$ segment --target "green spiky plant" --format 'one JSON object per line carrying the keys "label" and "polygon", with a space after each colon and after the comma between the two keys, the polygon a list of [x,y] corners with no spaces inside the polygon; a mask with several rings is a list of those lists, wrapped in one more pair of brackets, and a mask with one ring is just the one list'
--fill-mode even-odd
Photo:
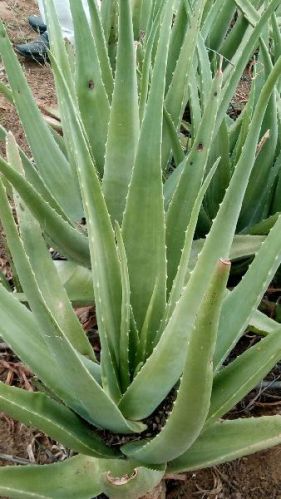
{"label": "green spiky plant", "polygon": [[[198,233],[209,232],[211,221],[215,216],[225,191],[240,155],[246,138],[249,124],[253,115],[257,100],[262,87],[272,68],[272,64],[277,60],[280,54],[280,36],[276,14],[273,13],[270,24],[262,33],[255,58],[252,62],[254,69],[253,75],[248,76],[251,81],[248,101],[243,111],[238,119],[225,115],[212,146],[207,171],[212,165],[212,158],[220,155],[221,161],[204,201],[204,207],[201,214],[201,223],[198,228]],[[256,155],[256,159],[244,199],[237,227],[237,232],[252,234],[266,234],[276,220],[281,208],[280,203],[280,143],[279,139],[280,121],[279,111],[280,105],[280,86],[278,84],[269,101],[260,132],[259,144]],[[257,11],[252,7],[251,11],[247,10],[246,5],[241,2],[241,8],[245,17],[249,19],[249,24],[247,30],[250,33],[259,20],[262,13]],[[211,75],[210,66],[205,57],[205,71]],[[194,99],[190,99],[191,108],[197,108],[198,104]],[[230,71],[229,67],[225,70],[224,80],[226,83]],[[236,56],[230,64],[235,64]],[[195,109],[192,114],[197,114]],[[242,51],[244,43],[242,42]]]}
{"label": "green spiky plant", "polygon": [[[257,311],[258,304],[281,260],[281,219],[277,220],[265,241],[244,239],[241,254],[257,251],[252,264],[242,281],[229,293],[226,288],[231,258],[237,254],[236,225],[253,165],[264,115],[270,98],[281,75],[281,58],[272,68],[257,101],[243,149],[216,217],[199,253],[194,251],[193,238],[203,198],[218,165],[218,157],[204,180],[214,131],[225,112],[225,95],[222,85],[223,76],[219,66],[205,97],[206,107],[191,148],[183,159],[180,176],[166,178],[163,158],[167,158],[173,145],[174,156],[182,156],[175,131],[185,104],[181,93],[186,87],[192,68],[205,2],[198,2],[196,12],[188,11],[190,15],[176,65],[171,55],[179,43],[179,18],[173,19],[173,0],[151,2],[150,21],[142,50],[141,66],[137,67],[133,31],[133,15],[129,0],[119,1],[119,32],[116,63],[113,70],[108,58],[105,33],[95,1],[90,1],[93,29],[89,28],[78,0],[70,0],[76,31],[76,54],[67,51],[61,37],[52,1],[46,2],[63,139],[50,131],[37,109],[2,26],[0,30],[0,49],[10,82],[13,98],[22,120],[36,166],[18,148],[11,134],[7,134],[7,161],[0,158],[0,215],[14,263],[28,307],[4,287],[0,287],[0,334],[15,353],[28,365],[41,382],[43,391],[32,393],[0,383],[0,410],[29,425],[37,427],[78,454],[65,462],[46,466],[7,467],[0,470],[0,494],[12,497],[90,498],[104,491],[109,497],[138,498],[155,488],[167,473],[193,470],[231,460],[281,442],[281,416],[232,420],[222,419],[270,370],[281,357],[281,326]],[[78,320],[48,249],[50,243],[69,259],[67,263],[83,266],[88,299],[95,302],[100,343],[100,356],[98,360]],[[261,341],[225,367],[224,362],[249,324],[264,333]],[[247,46],[248,52],[254,49],[259,33],[280,1],[274,0],[259,21]],[[18,227],[14,220],[6,194],[7,182],[13,187]],[[163,417],[163,401],[169,410],[166,420],[155,429],[155,422]],[[76,223],[84,214],[86,218],[86,231]],[[232,87],[239,76],[239,69],[233,68]]]}

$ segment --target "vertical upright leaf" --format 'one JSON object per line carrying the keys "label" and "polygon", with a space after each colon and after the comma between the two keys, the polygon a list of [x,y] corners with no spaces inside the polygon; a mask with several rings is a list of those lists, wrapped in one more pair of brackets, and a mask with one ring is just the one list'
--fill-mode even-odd
{"label": "vertical upright leaf", "polygon": [[132,17],[130,4],[130,0],[119,0],[119,31],[115,79],[106,149],[105,164],[103,182],[103,189],[107,206],[113,222],[118,221],[121,225],[130,180],[135,157],[137,144],[139,136],[139,120],[138,97],[136,69],[136,59],[133,34]]}
{"label": "vertical upright leaf", "polygon": [[131,287],[131,301],[138,328],[141,329],[145,318],[146,312],[157,278],[160,279],[151,328],[156,331],[164,309],[166,297],[166,271],[165,238],[164,207],[161,162],[161,146],[166,66],[172,17],[172,1],[167,1],[165,6],[149,96],[142,125],[135,163],[127,201],[123,224],[123,235],[127,256]]}

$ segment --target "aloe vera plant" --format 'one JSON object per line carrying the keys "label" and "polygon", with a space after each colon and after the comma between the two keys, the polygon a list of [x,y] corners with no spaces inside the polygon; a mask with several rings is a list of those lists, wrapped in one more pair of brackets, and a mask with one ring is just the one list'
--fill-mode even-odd
{"label": "aloe vera plant", "polygon": [[[281,75],[281,58],[270,71],[255,106],[244,145],[215,219],[205,240],[192,242],[203,200],[221,159],[217,155],[211,168],[206,172],[213,141],[225,115],[226,90],[220,63],[204,97],[205,107],[190,148],[186,153],[181,147],[177,132],[188,96],[197,55],[196,44],[204,52],[201,30],[206,1],[197,1],[195,10],[188,2],[181,2],[176,16],[173,0],[132,3],[128,0],[118,1],[118,42],[115,64],[108,57],[108,31],[111,2],[104,0],[101,14],[94,0],[89,1],[92,26],[88,25],[79,0],[71,0],[76,40],[75,59],[66,49],[60,33],[53,2],[45,2],[52,45],[51,55],[56,84],[63,138],[50,131],[36,107],[2,25],[0,29],[0,50],[10,83],[13,99],[21,118],[36,166],[17,146],[12,135],[1,129],[7,143],[7,159],[0,158],[0,216],[24,296],[21,303],[17,295],[0,285],[0,335],[17,355],[27,364],[42,383],[42,391],[32,393],[0,383],[0,409],[12,417],[42,430],[78,454],[64,462],[45,466],[7,467],[0,469],[0,494],[12,497],[90,498],[103,492],[110,497],[139,498],[156,486],[169,472],[188,471],[235,459],[281,442],[281,416],[227,420],[227,412],[259,383],[281,357],[281,326],[257,311],[260,300],[281,261],[281,218],[277,219],[267,237],[235,236],[235,230],[255,158],[260,132],[268,104]],[[71,301],[95,303],[101,351],[96,355],[73,310]],[[231,259],[254,253],[255,257],[243,280],[230,292],[226,289]],[[262,333],[261,340],[228,365],[224,362],[249,325]],[[281,1],[273,0],[264,12],[246,45],[246,55],[254,49],[261,31]],[[68,277],[62,282],[60,269],[51,258],[48,248],[50,243],[67,257]],[[81,266],[86,289],[71,285],[72,272],[78,272]],[[136,54],[134,34],[145,20],[146,32]],[[6,193],[7,182],[12,186],[17,219],[15,223]],[[167,176],[167,164],[171,151],[177,167],[171,175]],[[233,90],[241,69],[234,68],[231,78]],[[80,216],[86,217],[86,230],[78,224]],[[183,5],[187,12],[184,26],[180,15]],[[150,7],[148,18],[141,11]],[[170,56],[178,52],[176,62]],[[164,417],[161,426],[154,423]]]}

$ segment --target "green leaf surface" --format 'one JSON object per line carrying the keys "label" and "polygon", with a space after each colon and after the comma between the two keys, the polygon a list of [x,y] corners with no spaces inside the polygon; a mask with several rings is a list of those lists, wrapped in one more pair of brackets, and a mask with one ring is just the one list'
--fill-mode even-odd
{"label": "green leaf surface", "polygon": [[272,333],[242,354],[227,366],[221,369],[214,379],[210,409],[206,424],[209,426],[218,419],[223,416],[231,409],[257,385],[262,380],[281,358],[281,328],[279,324],[279,329]]}
{"label": "green leaf surface", "polygon": [[4,384],[0,382],[0,409],[13,418],[27,425],[37,428],[61,443],[66,447],[83,454],[95,457],[113,457],[116,453],[105,445],[101,439],[83,423],[81,419],[63,405],[53,400],[43,393],[35,392],[31,392]]}
{"label": "green leaf surface", "polygon": [[168,1],[165,6],[151,84],[150,91],[141,128],[139,143],[125,210],[122,231],[127,256],[131,289],[131,303],[138,328],[141,329],[145,318],[147,308],[157,279],[158,279],[158,290],[151,324],[152,332],[157,329],[165,306],[166,290],[165,224],[164,219],[164,210],[161,161],[161,148],[164,96],[165,78],[172,12],[172,2]]}
{"label": "green leaf surface", "polygon": [[[76,89],[78,102],[82,121],[84,125],[98,171],[102,175],[104,167],[105,146],[107,137],[110,107],[107,91],[103,79],[97,46],[97,37],[91,30],[85,13],[81,1],[74,0],[70,2],[71,9],[74,26],[75,43],[76,51],[75,57],[76,69]],[[95,10],[95,2],[91,1],[92,9]],[[97,14],[93,17],[96,19]]]}
{"label": "green leaf surface", "polygon": [[138,95],[136,68],[136,57],[134,43],[132,19],[130,0],[119,0],[119,25],[116,66],[114,88],[111,107],[105,158],[105,167],[103,181],[103,190],[108,209],[113,222],[117,221],[121,225],[125,206],[127,193],[136,154],[136,150],[139,137],[139,118]]}
{"label": "green leaf surface", "polygon": [[203,433],[192,447],[184,454],[177,459],[169,463],[167,472],[178,472],[189,471],[213,466],[245,456],[279,444],[281,441],[281,416],[265,416],[257,418],[240,419],[233,421],[222,421],[215,424]]}
{"label": "green leaf surface", "polygon": [[35,102],[28,86],[20,65],[9,41],[2,23],[0,26],[0,51],[10,83],[14,100],[24,128],[26,136],[30,146],[38,169],[44,181],[58,202],[73,220],[79,220],[82,215],[82,207],[78,187],[69,164],[56,143]]}
{"label": "green leaf surface", "polygon": [[129,456],[146,463],[164,463],[176,458],[184,452],[192,445],[202,430],[209,408],[212,387],[213,369],[212,361],[215,348],[218,324],[221,307],[230,268],[230,261],[221,261],[217,263],[217,268],[206,292],[193,329],[185,349],[186,355],[184,368],[176,400],[164,426],[156,437],[148,442],[134,443],[128,444],[122,447],[122,452]]}
{"label": "green leaf surface", "polygon": [[102,492],[102,487],[99,472],[98,460],[89,457],[79,456],[63,462],[49,465],[41,466],[32,465],[28,466],[16,466],[1,467],[0,472],[0,494],[4,496],[8,496],[13,499],[67,499],[91,499]]}

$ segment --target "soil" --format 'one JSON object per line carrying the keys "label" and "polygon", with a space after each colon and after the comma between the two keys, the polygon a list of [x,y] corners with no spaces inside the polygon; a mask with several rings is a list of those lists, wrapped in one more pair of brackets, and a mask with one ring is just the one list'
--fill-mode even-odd
{"label": "soil", "polygon": [[[167,482],[167,498],[172,499],[180,498],[255,499],[281,499],[281,446],[270,450],[210,469],[200,471],[177,477],[171,477]],[[42,464],[64,459],[68,456],[68,451],[41,433],[14,421],[0,413],[0,465],[34,463]],[[27,16],[37,12],[36,2],[32,0],[0,0],[0,17],[5,23],[9,34],[13,43],[21,43],[29,41],[37,36],[29,27],[27,23]],[[55,106],[55,96],[53,78],[49,67],[26,61],[19,57],[34,95],[39,105],[44,107]],[[28,390],[36,389],[33,384],[31,374],[13,355],[0,340],[0,379],[5,382],[26,388]],[[246,413],[254,408],[255,414],[281,414],[281,398],[280,389],[274,392],[265,392],[261,389],[252,392],[237,410]],[[20,145],[28,152],[22,129],[13,107],[0,94],[0,122],[8,130],[12,131]],[[0,239],[0,269],[9,277],[9,267],[3,246]],[[5,71],[0,61],[0,81],[6,82]],[[248,90],[243,87],[240,99],[244,101],[244,97]],[[5,144],[0,144],[0,153],[5,154]]]}

